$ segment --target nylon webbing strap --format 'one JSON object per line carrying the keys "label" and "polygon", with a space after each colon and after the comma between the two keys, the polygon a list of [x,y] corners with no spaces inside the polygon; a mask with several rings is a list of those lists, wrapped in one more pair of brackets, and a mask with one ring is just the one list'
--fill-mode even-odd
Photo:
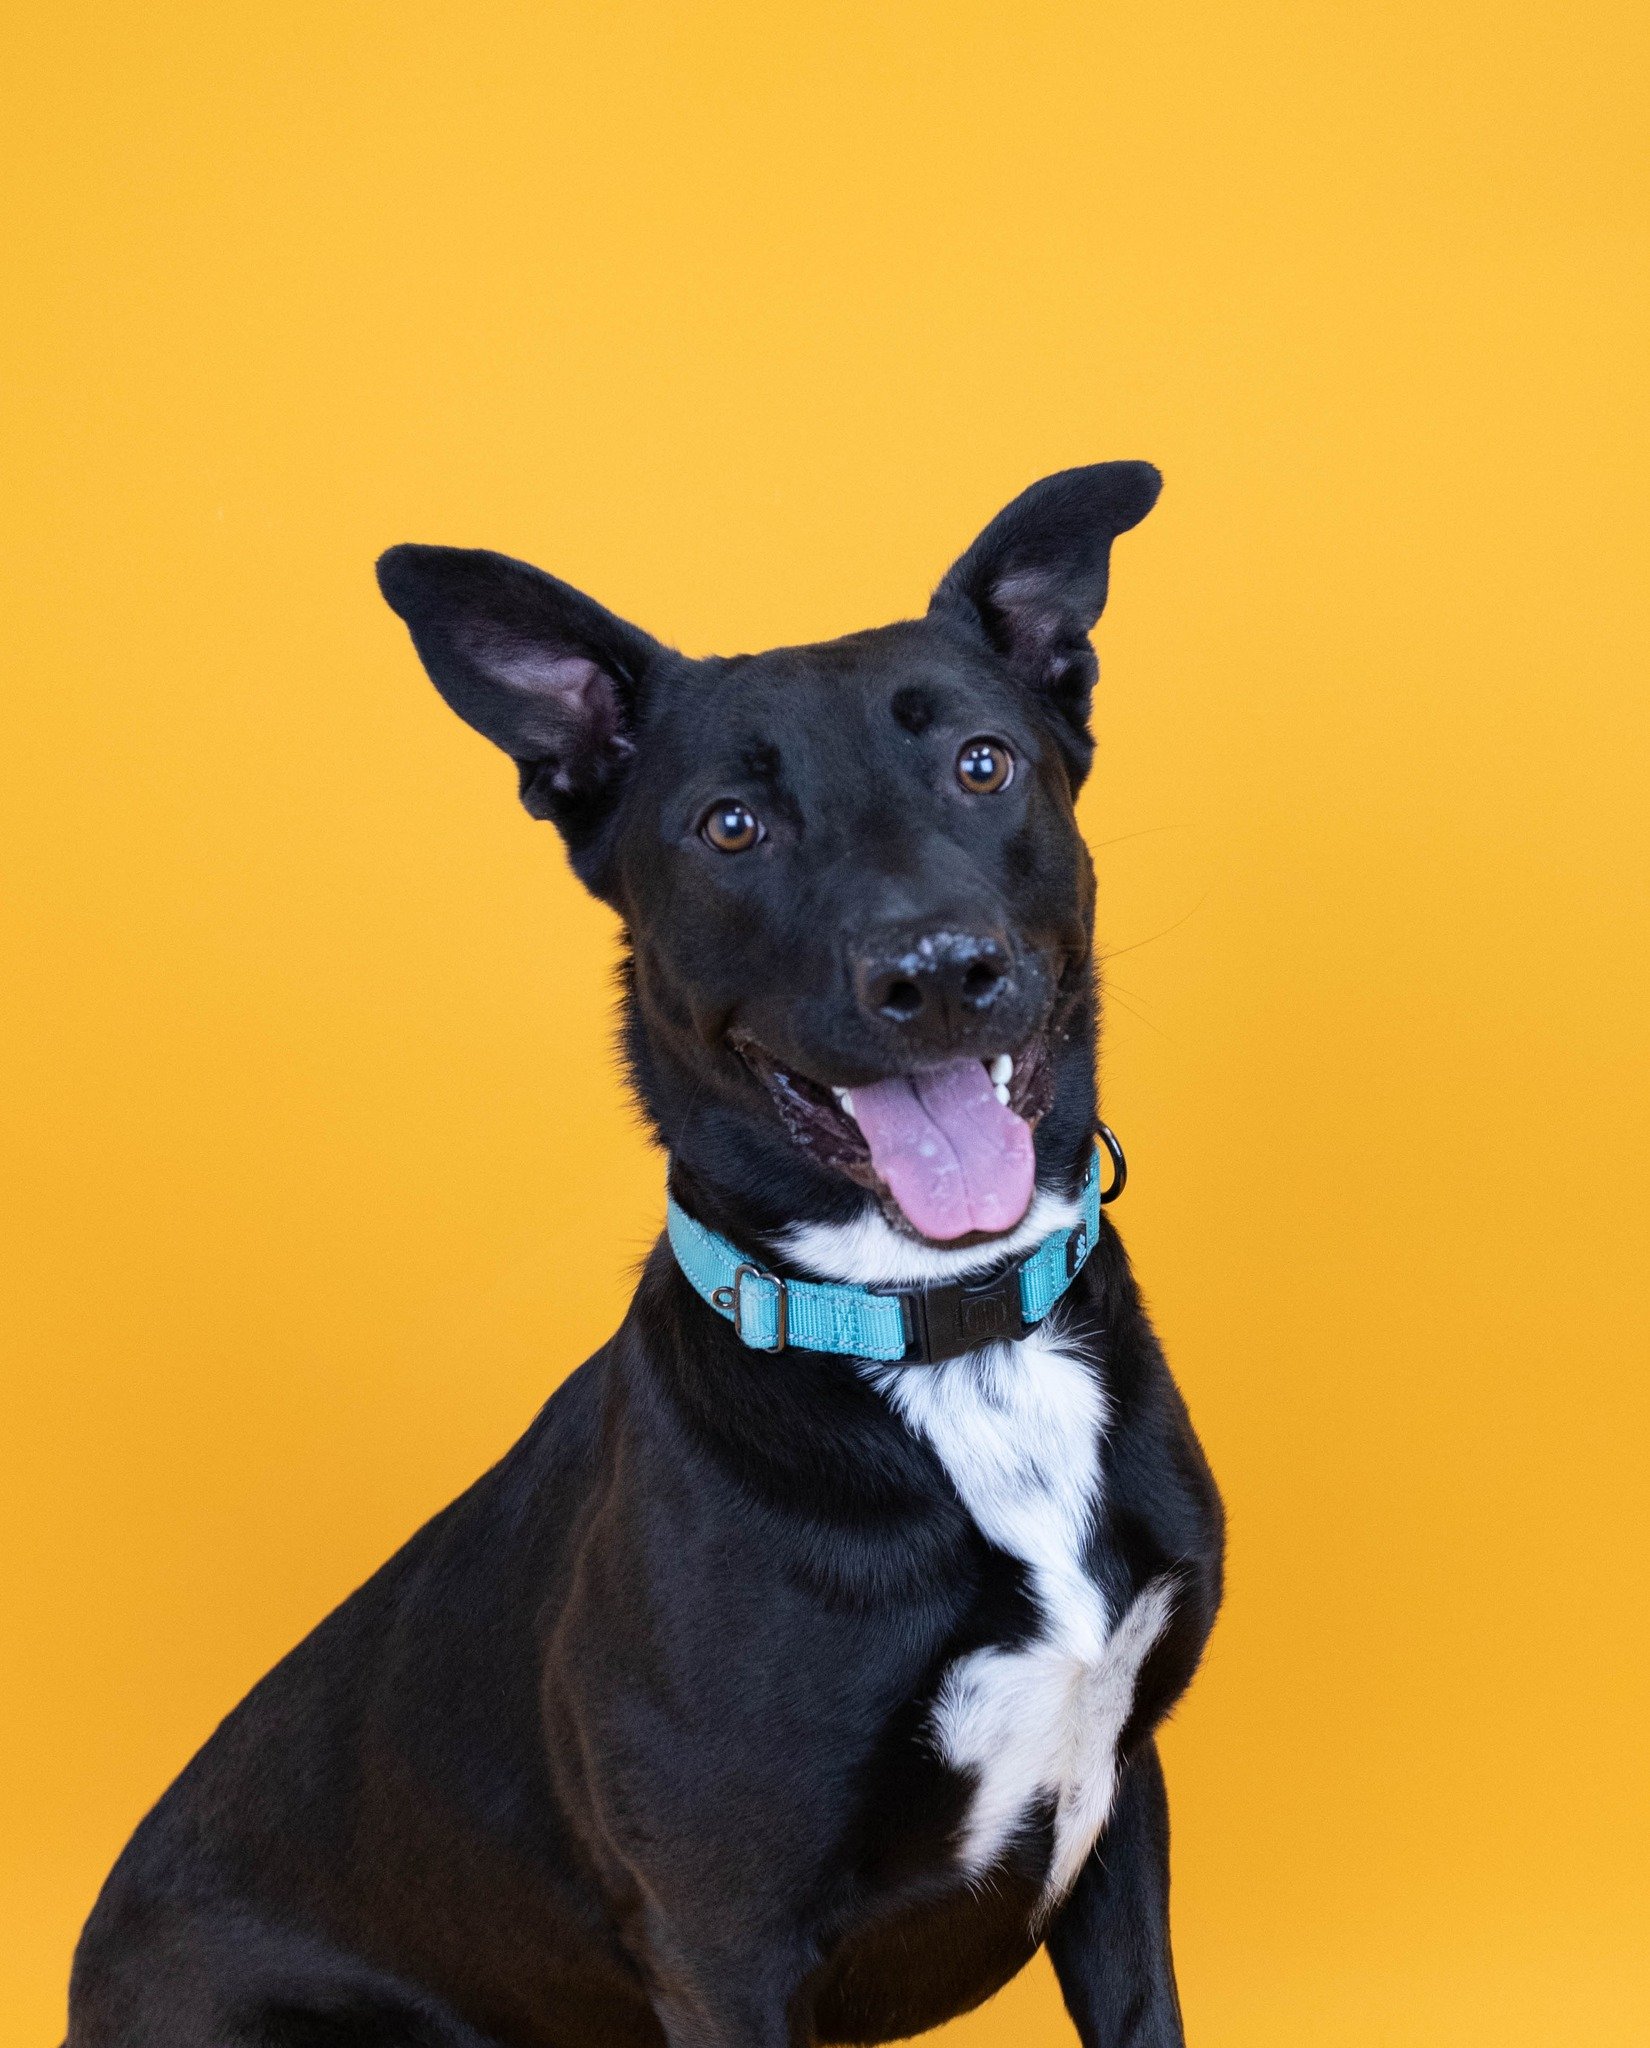
{"label": "nylon webbing strap", "polygon": [[806,1349],[878,1361],[933,1360],[1018,1331],[984,1312],[1002,1302],[1015,1276],[1021,1326],[1039,1323],[1066,1291],[1098,1240],[1101,1203],[1099,1156],[1094,1157],[1082,1185],[1076,1224],[1052,1233],[1014,1267],[984,1281],[951,1282],[902,1290],[878,1290],[849,1284],[784,1280],[747,1258],[734,1245],[693,1218],[671,1198],[667,1205],[667,1232],[678,1265],[697,1294],[735,1327],[744,1344],[758,1350]]}

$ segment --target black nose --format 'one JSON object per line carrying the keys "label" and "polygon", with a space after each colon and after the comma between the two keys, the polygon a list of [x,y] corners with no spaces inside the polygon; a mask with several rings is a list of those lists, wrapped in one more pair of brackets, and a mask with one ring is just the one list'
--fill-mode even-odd
{"label": "black nose", "polygon": [[940,1037],[962,1033],[1012,987],[1012,956],[1006,943],[994,933],[937,931],[884,934],[861,950],[854,963],[854,984],[862,1008],[884,1021]]}

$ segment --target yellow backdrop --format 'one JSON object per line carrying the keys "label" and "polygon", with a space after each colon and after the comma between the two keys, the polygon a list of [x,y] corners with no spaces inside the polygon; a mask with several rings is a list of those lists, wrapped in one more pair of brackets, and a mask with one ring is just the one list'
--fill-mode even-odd
{"label": "yellow backdrop", "polygon": [[[1207,1667],[1170,1734],[1182,1987],[1195,2042],[1228,2048],[1642,2042],[1649,2036],[1645,1634],[1646,814],[1644,9],[1600,0],[964,5],[73,2],[12,16],[0,136],[13,247],[4,322],[4,1173],[0,2033],[52,2048],[73,1935],[124,1835],[218,1717],[294,1639],[496,1454],[615,1321],[661,1212],[661,1173],[620,1094],[609,1038],[613,930],[515,803],[509,769],[441,706],[371,582],[376,551],[402,538],[493,545],[536,559],[693,651],[825,635],[909,611],[976,526],[1032,477],[1075,461],[1147,455],[1168,473],[1159,512],[1120,547],[1102,648],[1101,769],[1085,804],[1112,955],[1106,1096],[1136,1173],[1120,1216],[1232,1510],[1231,1597]],[[1070,2039],[1042,1964],[945,2038],[956,2048]]]}

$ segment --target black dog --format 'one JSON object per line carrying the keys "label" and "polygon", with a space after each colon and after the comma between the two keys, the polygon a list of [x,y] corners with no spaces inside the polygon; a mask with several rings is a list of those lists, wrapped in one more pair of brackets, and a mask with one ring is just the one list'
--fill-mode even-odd
{"label": "black dog", "polygon": [[71,2048],[786,2048],[906,2037],[984,2000],[1045,1943],[1087,2048],[1162,2048],[1182,2040],[1167,1929],[1167,1809],[1152,1732],[1192,1676],[1219,1602],[1222,1520],[1214,1487],[1097,1195],[1092,868],[1074,822],[1111,542],[1150,510],[1160,481],[1148,465],[1117,462],[1049,477],[1004,510],[946,576],[924,617],[821,645],[690,661],[535,568],[489,553],[403,546],[382,558],[379,580],[445,698],[517,762],[526,808],[560,827],[578,874],[626,924],[625,1042],[635,1086],[670,1157],[671,1218],[617,1336],[562,1385],[521,1442],[289,1655],[226,1721],[138,1830],[91,1915],[72,1973]]}

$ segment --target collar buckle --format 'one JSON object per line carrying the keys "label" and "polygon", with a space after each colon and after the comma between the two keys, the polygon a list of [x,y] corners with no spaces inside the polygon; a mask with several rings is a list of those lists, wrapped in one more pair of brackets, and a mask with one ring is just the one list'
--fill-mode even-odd
{"label": "collar buckle", "polygon": [[1021,1261],[1016,1261],[994,1275],[972,1281],[947,1282],[899,1292],[909,1342],[903,1363],[935,1364],[992,1343],[1016,1341],[1028,1332],[1020,1281]]}

